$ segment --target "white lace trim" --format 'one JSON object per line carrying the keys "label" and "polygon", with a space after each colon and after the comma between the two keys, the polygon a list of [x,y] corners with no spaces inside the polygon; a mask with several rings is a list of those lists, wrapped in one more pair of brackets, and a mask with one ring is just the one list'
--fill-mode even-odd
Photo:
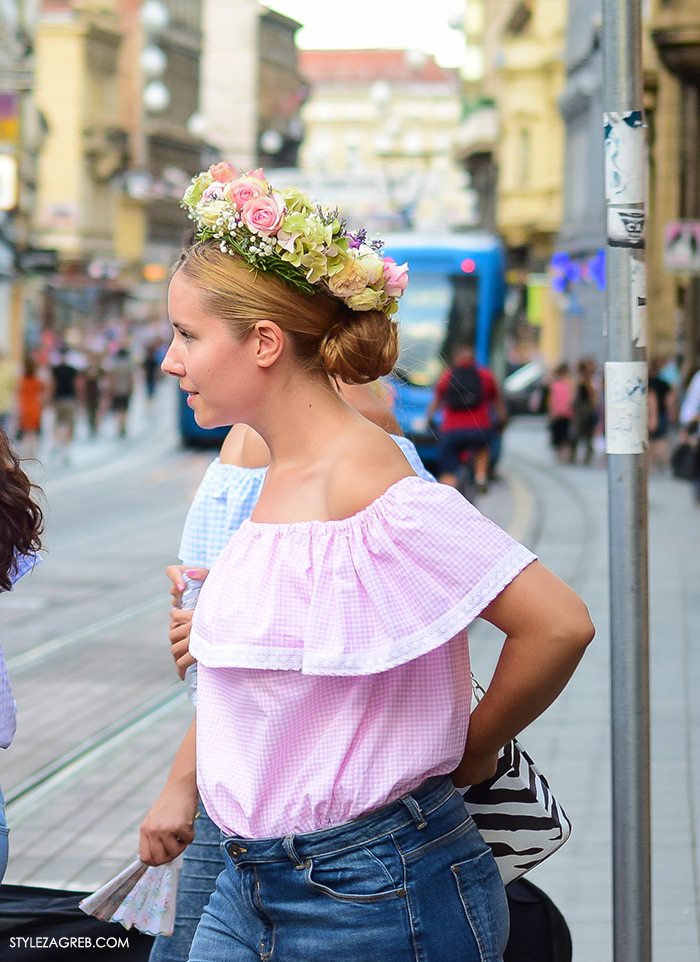
{"label": "white lace trim", "polygon": [[233,642],[223,647],[211,644],[192,631],[191,652],[204,666],[213,668],[232,667],[298,671],[310,675],[340,675],[345,676],[374,674],[398,666],[430,652],[453,638],[466,628],[535,557],[528,549],[516,543],[513,548],[449,611],[407,638],[388,640],[379,651],[351,652],[325,657],[322,651],[307,651],[303,648],[290,648],[262,645],[249,645]]}

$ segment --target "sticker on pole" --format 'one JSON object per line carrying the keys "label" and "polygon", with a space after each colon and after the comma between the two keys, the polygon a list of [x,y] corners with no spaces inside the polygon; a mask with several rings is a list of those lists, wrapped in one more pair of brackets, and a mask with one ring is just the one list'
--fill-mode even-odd
{"label": "sticker on pole", "polygon": [[604,366],[605,384],[605,428],[606,454],[643,454],[648,440],[648,408],[647,404],[648,382],[648,370],[646,362],[606,362]]}
{"label": "sticker on pole", "polygon": [[644,260],[637,254],[633,254],[630,260],[630,311],[632,340],[636,347],[646,347],[648,342],[647,331],[647,297],[646,266]]}
{"label": "sticker on pole", "polygon": [[604,114],[605,148],[605,175],[607,214],[607,234],[609,245],[618,247],[644,248],[644,232],[645,162],[646,142],[642,111],[631,111],[623,114],[612,113]]}
{"label": "sticker on pole", "polygon": [[632,111],[622,114],[612,113],[604,114],[606,202],[611,206],[643,204],[645,195],[645,130],[641,111]]}

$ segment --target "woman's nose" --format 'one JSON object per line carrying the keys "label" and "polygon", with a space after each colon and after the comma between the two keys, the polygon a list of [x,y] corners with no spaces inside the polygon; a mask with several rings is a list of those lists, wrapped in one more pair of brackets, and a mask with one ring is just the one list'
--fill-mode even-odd
{"label": "woman's nose", "polygon": [[181,362],[177,360],[173,346],[173,344],[171,343],[161,364],[161,370],[167,374],[180,377],[184,374],[184,368]]}

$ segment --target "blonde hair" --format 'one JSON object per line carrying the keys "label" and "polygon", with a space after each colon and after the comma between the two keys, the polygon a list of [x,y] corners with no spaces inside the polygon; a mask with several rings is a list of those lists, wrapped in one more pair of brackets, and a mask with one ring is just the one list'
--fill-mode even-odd
{"label": "blonde hair", "polygon": [[214,241],[194,242],[184,251],[175,267],[201,288],[208,310],[232,326],[236,337],[245,338],[259,321],[268,320],[277,324],[290,338],[293,354],[306,370],[324,370],[329,376],[350,384],[368,383],[391,372],[398,355],[397,324],[379,310],[352,311],[340,301],[322,291],[307,293],[288,287],[276,277],[253,269],[238,257],[221,251]]}

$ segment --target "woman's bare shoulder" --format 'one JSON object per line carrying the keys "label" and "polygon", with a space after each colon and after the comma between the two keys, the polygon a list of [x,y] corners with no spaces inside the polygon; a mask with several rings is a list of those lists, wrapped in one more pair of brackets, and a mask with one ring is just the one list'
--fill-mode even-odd
{"label": "woman's bare shoulder", "polygon": [[379,498],[394,484],[403,478],[416,475],[396,442],[384,431],[372,427],[371,431],[359,430],[353,444],[338,453],[329,470],[327,491],[329,516],[335,518],[349,517],[361,511]]}
{"label": "woman's bare shoulder", "polygon": [[265,442],[257,432],[246,424],[239,423],[232,426],[227,435],[222,445],[219,456],[222,463],[235,465],[239,467],[250,468],[257,468],[266,467],[269,463],[269,451]]}

